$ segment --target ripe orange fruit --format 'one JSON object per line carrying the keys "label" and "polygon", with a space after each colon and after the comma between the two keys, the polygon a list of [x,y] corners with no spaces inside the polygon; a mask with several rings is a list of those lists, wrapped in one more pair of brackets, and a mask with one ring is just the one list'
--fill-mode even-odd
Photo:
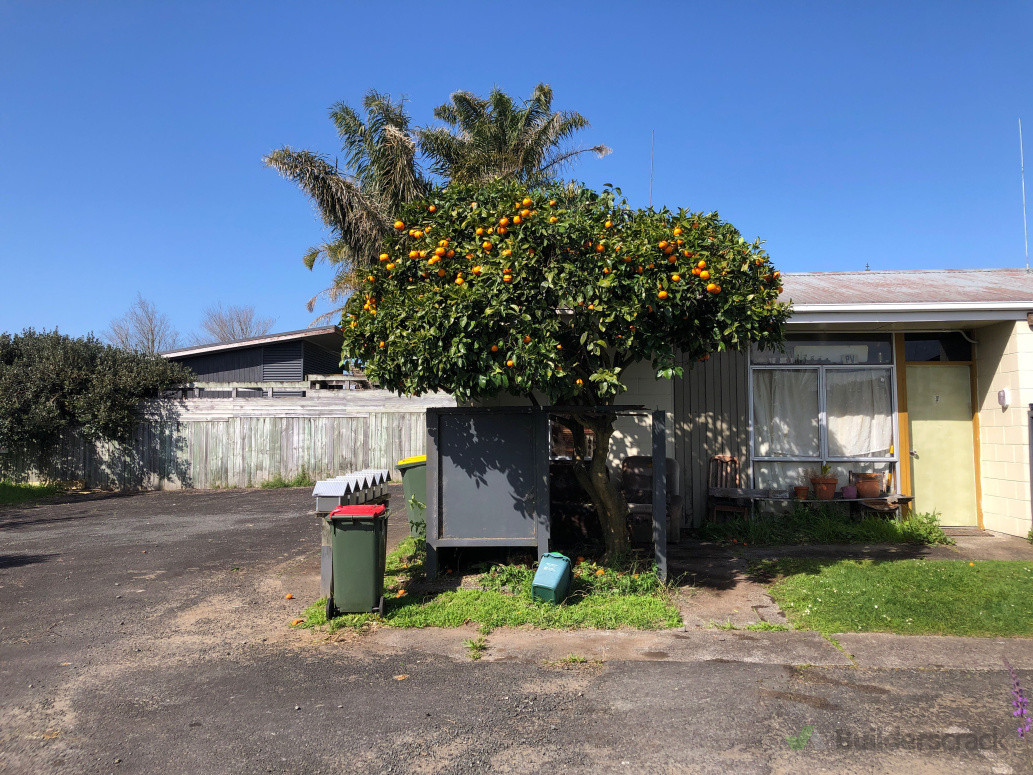
{"label": "ripe orange fruit", "polygon": [[294,598],[293,594],[289,593],[288,592],[285,596],[285,599],[289,600]]}
{"label": "ripe orange fruit", "polygon": [[418,238],[422,238],[425,234],[421,231],[417,230],[415,233],[415,237]]}
{"label": "ripe orange fruit", "polygon": [[457,285],[461,285],[464,283],[464,279],[460,276],[455,279],[455,284]]}
{"label": "ripe orange fruit", "polygon": [[484,229],[480,227],[478,227],[475,232],[477,236],[482,236],[484,233]]}
{"label": "ripe orange fruit", "polygon": [[530,343],[531,342],[531,338],[529,335],[525,335],[522,341],[526,344]]}
{"label": "ripe orange fruit", "polygon": [[430,205],[428,208],[428,212],[431,213],[435,213],[437,209],[435,205]]}
{"label": "ripe orange fruit", "polygon": [[499,235],[503,235],[507,233],[508,229],[503,226],[499,226],[501,227],[498,227],[497,231]]}
{"label": "ripe orange fruit", "polygon": [[490,350],[491,348],[491,352],[497,352],[499,349],[498,345],[492,344]]}
{"label": "ripe orange fruit", "polygon": [[561,344],[557,344],[556,347],[557,350],[562,350],[562,346]]}
{"label": "ripe orange fruit", "polygon": [[491,242],[486,241],[482,243],[482,249],[488,252],[490,252],[493,248],[493,246]]}
{"label": "ripe orange fruit", "polygon": [[512,276],[509,274],[504,274],[503,277],[503,281],[506,283],[510,283],[512,280]]}
{"label": "ripe orange fruit", "polygon": [[387,261],[389,260],[389,256],[387,253],[383,253],[379,255],[379,260],[383,262],[383,261]]}
{"label": "ripe orange fruit", "polygon": [[697,268],[703,269],[707,266],[706,261],[701,259],[697,264]]}
{"label": "ripe orange fruit", "polygon": [[367,279],[368,282],[372,283],[376,280],[375,279],[373,275],[369,275]]}
{"label": "ripe orange fruit", "polygon": [[409,257],[413,259],[418,258],[419,256],[419,251],[415,250],[411,250],[409,253]]}
{"label": "ripe orange fruit", "polygon": [[623,260],[625,263],[629,263],[633,260],[631,256],[625,255],[624,257],[623,255]]}
{"label": "ripe orange fruit", "polygon": [[513,224],[515,225],[519,225],[522,223],[522,219],[520,215],[515,215],[513,219]]}
{"label": "ripe orange fruit", "polygon": [[482,268],[480,265],[476,265],[471,270],[474,275],[479,276],[482,272]]}
{"label": "ripe orange fruit", "polygon": [[437,271],[437,275],[440,277],[444,277],[446,273],[444,269],[442,268]]}
{"label": "ripe orange fruit", "polygon": [[658,294],[658,298],[662,299],[666,299],[668,296],[668,292],[664,290],[660,290]]}
{"label": "ripe orange fruit", "polygon": [[556,216],[552,216],[548,219],[550,224],[554,224],[558,222],[558,218]]}
{"label": "ripe orange fruit", "polygon": [[605,250],[605,246],[601,244],[597,244],[595,247],[595,251],[598,253],[603,253]]}
{"label": "ripe orange fruit", "polygon": [[674,273],[671,277],[672,282],[678,282],[681,280],[680,275]]}
{"label": "ripe orange fruit", "polygon": [[641,266],[637,266],[636,269],[636,273],[638,274],[642,274],[643,272],[643,267]]}
{"label": "ripe orange fruit", "polygon": [[604,228],[612,228],[613,226],[613,222],[608,220],[604,222]]}
{"label": "ripe orange fruit", "polygon": [[521,204],[526,208],[526,207],[530,207],[532,204],[532,200],[526,197],[522,200]]}
{"label": "ripe orange fruit", "polygon": [[663,251],[665,255],[670,255],[674,253],[675,248],[669,245],[663,250]]}
{"label": "ripe orange fruit", "polygon": [[578,386],[582,386],[583,384],[583,380],[579,378],[575,381]]}
{"label": "ripe orange fruit", "polygon": [[677,262],[677,258],[673,255],[668,257],[668,261],[670,264],[674,264]]}
{"label": "ripe orange fruit", "polygon": [[448,250],[445,257],[452,258],[455,256],[455,251],[453,250]]}
{"label": "ripe orange fruit", "polygon": [[707,280],[711,277],[709,271],[705,270],[701,270],[699,275],[702,280]]}
{"label": "ripe orange fruit", "polygon": [[519,216],[524,219],[528,218],[531,214],[530,210],[526,209],[524,209],[520,211]]}
{"label": "ripe orange fruit", "polygon": [[611,271],[609,267],[604,267],[603,272],[603,273],[608,275]]}
{"label": "ripe orange fruit", "polygon": [[502,251],[502,255],[507,257],[511,256],[512,252],[512,250],[510,249],[506,249]]}
{"label": "ripe orange fruit", "polygon": [[393,263],[388,263],[386,266],[387,270],[392,270],[395,268],[395,264]]}
{"label": "ripe orange fruit", "polygon": [[682,228],[680,227],[675,227],[673,231],[674,236],[680,236],[683,232]]}
{"label": "ripe orange fruit", "polygon": [[445,248],[439,246],[439,247],[435,248],[434,253],[434,255],[439,256],[443,256],[446,252]]}
{"label": "ripe orange fruit", "polygon": [[422,259],[422,258],[426,258],[427,253],[425,252],[427,251],[418,251],[418,257]]}
{"label": "ripe orange fruit", "polygon": [[350,324],[351,329],[352,328],[354,328],[357,326],[357,322],[356,321],[352,321]]}
{"label": "ripe orange fruit", "polygon": [[595,308],[594,304],[589,304],[588,307],[589,310],[594,310]]}
{"label": "ripe orange fruit", "polygon": [[399,231],[405,228],[405,225],[403,221],[397,220],[394,224],[394,228]]}
{"label": "ripe orange fruit", "polygon": [[510,359],[506,361],[506,366],[509,367],[513,367],[514,365],[514,361],[511,359]]}
{"label": "ripe orange fruit", "polygon": [[653,269],[655,268],[655,264],[651,262],[648,266],[649,269]]}
{"label": "ripe orange fruit", "polygon": [[381,348],[385,348],[386,346],[386,342],[382,340],[382,341],[379,342],[379,347]]}
{"label": "ripe orange fruit", "polygon": [[668,242],[664,240],[661,240],[658,244],[659,248],[662,250],[668,247]]}
{"label": "ripe orange fruit", "polygon": [[478,203],[476,202],[471,202],[471,209],[476,209],[478,205]]}
{"label": "ripe orange fruit", "polygon": [[509,225],[510,221],[508,217],[502,217],[499,221],[499,225],[504,227]]}
{"label": "ripe orange fruit", "polygon": [[556,200],[552,199],[554,200],[549,200],[548,205],[551,206],[555,206],[556,202]]}

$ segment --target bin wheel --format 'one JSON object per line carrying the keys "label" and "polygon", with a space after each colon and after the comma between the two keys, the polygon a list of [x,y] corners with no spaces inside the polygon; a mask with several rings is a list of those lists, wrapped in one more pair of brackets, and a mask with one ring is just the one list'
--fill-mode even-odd
{"label": "bin wheel", "polygon": [[385,597],[382,595],[379,601],[378,610],[379,615],[383,618],[384,613],[385,603]]}
{"label": "bin wheel", "polygon": [[328,622],[333,618],[334,608],[332,599],[328,596],[326,604],[325,618]]}

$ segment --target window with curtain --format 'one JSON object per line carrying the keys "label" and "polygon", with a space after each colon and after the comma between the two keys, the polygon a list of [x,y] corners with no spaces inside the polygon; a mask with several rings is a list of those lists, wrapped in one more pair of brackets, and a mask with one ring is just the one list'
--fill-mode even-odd
{"label": "window with curtain", "polygon": [[[781,489],[805,483],[809,472],[828,461],[845,485],[848,471],[882,471],[895,467],[893,371],[884,354],[891,350],[888,340],[851,337],[849,342],[817,342],[821,346],[837,346],[842,354],[838,357],[823,357],[813,365],[798,357],[780,362],[770,356],[754,358],[751,363],[752,391],[753,468],[755,486]],[[814,338],[802,338],[786,344],[795,354],[810,353],[805,346],[815,344]],[[878,355],[864,357],[864,351]]]}

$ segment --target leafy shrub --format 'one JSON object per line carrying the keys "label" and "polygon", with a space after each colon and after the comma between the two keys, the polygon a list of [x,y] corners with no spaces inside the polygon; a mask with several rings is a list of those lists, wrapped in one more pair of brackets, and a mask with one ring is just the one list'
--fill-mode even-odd
{"label": "leafy shrub", "polygon": [[189,380],[189,373],[184,367],[160,357],[140,354],[105,345],[93,336],[74,338],[56,332],[38,332],[30,328],[19,334],[0,334],[0,447],[48,451],[66,430],[76,430],[89,440],[107,439],[117,441],[129,441],[141,419],[141,400],[159,396],[170,387]]}
{"label": "leafy shrub", "polygon": [[922,513],[911,515],[899,521],[876,515],[868,516],[860,520],[853,519],[841,509],[825,507],[814,508],[798,505],[784,515],[761,516],[751,520],[742,518],[720,523],[708,523],[698,530],[702,539],[726,543],[740,543],[757,546],[846,543],[877,543],[954,544],[953,540],[944,533],[935,514]]}

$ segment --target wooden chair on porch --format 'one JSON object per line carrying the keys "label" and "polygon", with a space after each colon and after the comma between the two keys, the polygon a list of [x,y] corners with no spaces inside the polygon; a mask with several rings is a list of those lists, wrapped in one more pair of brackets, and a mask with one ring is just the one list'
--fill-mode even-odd
{"label": "wooden chair on porch", "polygon": [[750,508],[744,499],[716,496],[713,491],[717,489],[740,489],[739,463],[736,457],[728,455],[714,455],[710,461],[708,471],[708,519],[712,522],[717,522],[719,512],[727,517],[747,516]]}

